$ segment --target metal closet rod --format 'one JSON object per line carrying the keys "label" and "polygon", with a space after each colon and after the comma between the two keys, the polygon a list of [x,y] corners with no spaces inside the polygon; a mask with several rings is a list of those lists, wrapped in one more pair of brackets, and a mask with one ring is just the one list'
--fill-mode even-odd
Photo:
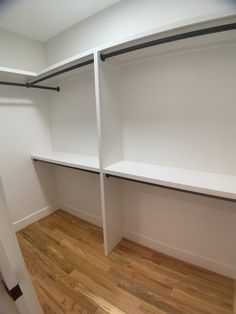
{"label": "metal closet rod", "polygon": [[33,85],[30,83],[18,83],[6,81],[0,81],[0,85],[15,86],[29,88],[33,88],[49,90],[53,90],[58,92],[60,91],[60,87],[53,87],[37,85]]}
{"label": "metal closet rod", "polygon": [[171,36],[166,37],[159,39],[142,43],[125,48],[106,53],[100,55],[102,61],[104,61],[109,58],[127,53],[138,50],[154,46],[172,42],[181,40],[191,38],[197,37],[210,34],[218,33],[226,31],[235,30],[236,28],[236,23],[233,23],[229,24],[221,25],[203,29],[192,31]]}
{"label": "metal closet rod", "polygon": [[94,63],[94,59],[90,59],[88,60],[83,62],[69,67],[58,71],[48,75],[42,77],[31,82],[30,81],[31,86],[32,84],[36,84],[40,82],[44,81],[50,78],[55,77],[64,73],[77,69],[90,64]]}
{"label": "metal closet rod", "polygon": [[212,198],[213,199],[217,199],[230,202],[236,203],[236,200],[231,198],[223,197],[215,195],[202,193],[200,192],[191,191],[179,188],[176,188],[159,184],[147,182],[139,180],[128,178],[116,175],[106,174],[105,173],[106,178],[110,178],[109,177],[123,180],[128,181],[129,181],[146,185],[151,186],[157,187],[169,190],[177,191],[182,192],[188,194],[196,195],[204,197]]}
{"label": "metal closet rod", "polygon": [[39,85],[34,85],[36,84],[43,81],[48,79],[62,74],[76,69],[90,64],[94,63],[94,60],[92,59],[86,61],[69,67],[58,71],[48,75],[40,78],[29,83],[20,83],[5,81],[0,81],[0,85],[16,86],[20,87],[33,88],[49,90],[53,90],[58,92],[60,91],[60,87],[51,87]]}
{"label": "metal closet rod", "polygon": [[38,162],[52,165],[72,169],[80,171],[85,172],[96,174],[100,174],[100,171],[90,170],[82,168],[75,167],[71,166],[63,165],[58,163],[47,161],[41,160],[36,158],[32,158],[34,162]]}

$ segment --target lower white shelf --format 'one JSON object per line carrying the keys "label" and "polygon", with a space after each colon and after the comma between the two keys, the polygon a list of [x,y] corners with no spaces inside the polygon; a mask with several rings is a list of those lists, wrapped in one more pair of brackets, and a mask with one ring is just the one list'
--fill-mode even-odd
{"label": "lower white shelf", "polygon": [[99,160],[97,156],[82,155],[71,153],[60,152],[56,151],[51,151],[53,152],[42,153],[32,154],[31,157],[34,161],[40,161],[53,164],[58,165],[74,168],[99,173],[100,171],[99,164]]}
{"label": "lower white shelf", "polygon": [[123,160],[112,165],[104,169],[105,174],[108,174],[120,177],[159,185],[183,190],[230,199],[236,200],[236,176],[225,175],[221,174],[199,171],[185,169],[151,164]]}

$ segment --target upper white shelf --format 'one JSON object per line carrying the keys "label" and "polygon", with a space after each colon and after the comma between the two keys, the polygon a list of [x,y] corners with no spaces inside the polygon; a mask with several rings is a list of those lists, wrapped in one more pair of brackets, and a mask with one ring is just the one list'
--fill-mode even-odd
{"label": "upper white shelf", "polygon": [[71,153],[60,152],[56,151],[55,151],[50,152],[37,154],[32,154],[31,158],[34,160],[51,163],[57,165],[65,166],[74,168],[84,170],[95,172],[99,172],[100,171],[99,164],[99,160],[97,156],[82,155]]}
{"label": "upper white shelf", "polygon": [[[128,47],[144,43],[154,40],[179,34],[218,26],[228,24],[235,23],[235,15],[236,11],[232,10],[231,12],[227,11],[208,15],[198,16],[198,17],[180,21],[169,24],[165,24],[156,28],[128,37],[124,38],[120,40],[97,48],[96,50],[103,54],[107,54],[116,50],[124,49]],[[140,59],[153,58],[153,57],[162,56],[163,54],[179,52],[184,49],[194,49],[205,48],[206,45],[210,46],[217,44],[226,44],[235,39],[235,32],[230,31],[228,32],[223,32],[203,36],[186,39],[182,41],[175,41],[158,46],[148,47],[148,49],[143,49],[115,56],[116,58],[106,59],[106,62],[118,65],[125,65],[131,62],[135,62]]]}
{"label": "upper white shelf", "polygon": [[232,199],[236,199],[236,176],[225,175],[221,174],[199,171],[157,165],[123,160],[110,166],[105,168],[104,173],[108,174],[140,181],[169,187],[203,194]]}
{"label": "upper white shelf", "polygon": [[15,69],[4,67],[0,67],[0,80],[5,81],[11,81],[24,82],[34,79],[37,75],[36,73],[22,70]]}
{"label": "upper white shelf", "polygon": [[[4,67],[0,67],[0,81],[8,81],[13,82],[24,83],[34,81],[54,74],[66,70],[66,69],[88,61],[93,59],[93,52],[94,51],[91,50],[81,53],[57,63],[37,73],[33,72]],[[57,82],[59,80],[75,75],[76,71],[74,70],[71,75],[69,71],[69,73],[61,74],[57,77],[47,79],[42,85],[45,85]],[[88,71],[94,67],[91,65],[84,68],[79,68],[80,73]],[[78,69],[77,72],[78,74]]]}
{"label": "upper white shelf", "polygon": [[76,65],[85,63],[89,61],[93,61],[94,56],[93,55],[94,50],[90,50],[77,54],[74,56],[64,60],[46,68],[38,73],[36,78],[37,80],[54,74],[65,70],[69,68],[74,68],[71,74],[71,72],[62,73],[55,77],[49,78],[44,82],[50,83],[53,83],[67,78],[75,75],[76,72],[81,73],[89,71],[93,68],[93,64],[88,64],[88,65],[84,67],[79,67],[76,71]]}

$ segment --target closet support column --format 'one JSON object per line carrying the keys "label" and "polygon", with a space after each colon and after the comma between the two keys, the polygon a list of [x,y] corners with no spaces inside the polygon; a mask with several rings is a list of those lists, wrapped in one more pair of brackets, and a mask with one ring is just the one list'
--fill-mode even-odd
{"label": "closet support column", "polygon": [[105,186],[104,188],[105,183],[104,180],[105,180],[103,172],[103,151],[102,130],[102,126],[101,128],[102,123],[101,118],[102,115],[101,110],[102,112],[101,103],[101,67],[100,55],[97,51],[94,54],[94,68],[95,90],[96,106],[97,128],[98,134],[99,152],[100,174],[100,185],[101,201],[102,217],[103,231],[104,247],[104,251],[105,255],[109,255],[108,240],[108,234],[107,221],[108,221],[107,217],[105,201]]}

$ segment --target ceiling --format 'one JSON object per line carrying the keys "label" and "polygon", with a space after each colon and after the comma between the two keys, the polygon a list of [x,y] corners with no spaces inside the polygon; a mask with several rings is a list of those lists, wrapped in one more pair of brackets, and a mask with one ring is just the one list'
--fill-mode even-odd
{"label": "ceiling", "polygon": [[10,0],[0,0],[0,29],[8,30],[40,41],[45,41],[69,27],[98,12],[120,1],[121,0]]}

